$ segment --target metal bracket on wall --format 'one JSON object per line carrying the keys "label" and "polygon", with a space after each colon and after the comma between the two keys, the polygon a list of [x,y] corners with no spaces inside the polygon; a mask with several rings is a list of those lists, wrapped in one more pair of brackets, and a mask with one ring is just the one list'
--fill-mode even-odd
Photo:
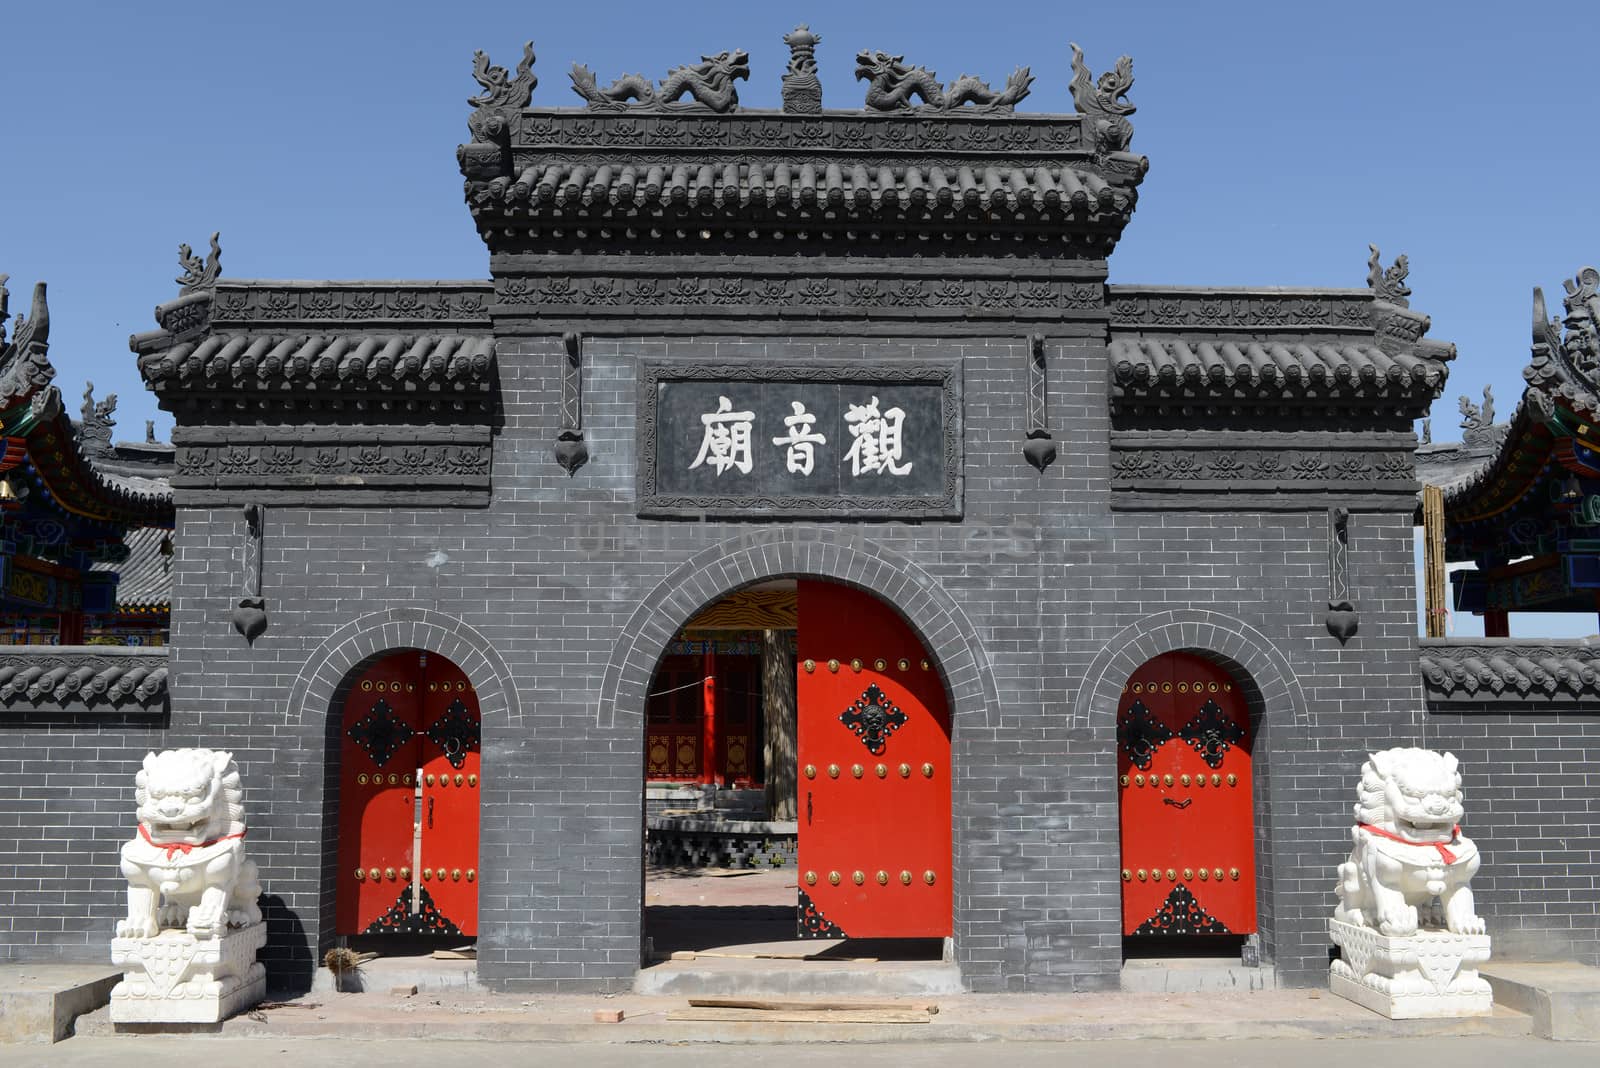
{"label": "metal bracket on wall", "polygon": [[1358,616],[1349,597],[1348,566],[1349,511],[1340,505],[1329,509],[1329,568],[1330,582],[1328,608],[1325,623],[1329,632],[1343,645],[1357,632]]}
{"label": "metal bracket on wall", "polygon": [[567,355],[562,368],[562,392],[561,399],[562,427],[555,446],[556,461],[571,476],[586,463],[589,455],[582,431],[582,336],[577,331],[563,334],[563,344]]}
{"label": "metal bracket on wall", "polygon": [[232,611],[232,625],[251,645],[267,627],[267,618],[264,599],[261,594],[261,549],[265,508],[261,504],[251,503],[245,505],[243,511],[246,527],[246,532],[242,554],[241,581],[241,595]]}
{"label": "metal bracket on wall", "polygon": [[1027,392],[1028,414],[1028,430],[1023,450],[1026,460],[1041,473],[1057,458],[1057,448],[1047,427],[1047,371],[1044,352],[1044,338],[1042,334],[1031,334],[1028,338],[1028,388]]}

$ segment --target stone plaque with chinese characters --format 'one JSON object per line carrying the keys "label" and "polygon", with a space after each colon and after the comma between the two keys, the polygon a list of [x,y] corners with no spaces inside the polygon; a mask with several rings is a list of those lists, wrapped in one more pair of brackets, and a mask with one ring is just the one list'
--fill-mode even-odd
{"label": "stone plaque with chinese characters", "polygon": [[641,362],[639,412],[640,514],[671,517],[710,516],[909,518],[961,516],[961,397],[959,364],[954,361],[867,365],[760,362],[717,366],[666,360]]}

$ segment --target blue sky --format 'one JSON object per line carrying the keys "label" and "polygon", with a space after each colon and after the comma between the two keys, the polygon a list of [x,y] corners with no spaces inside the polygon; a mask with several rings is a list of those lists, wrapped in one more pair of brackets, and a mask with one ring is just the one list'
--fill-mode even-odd
{"label": "blue sky", "polygon": [[1462,348],[1434,429],[1436,440],[1456,438],[1456,396],[1494,383],[1502,418],[1514,410],[1527,353],[1531,286],[1555,290],[1582,265],[1600,260],[1600,219],[1592,200],[1600,143],[1593,135],[1595,7],[1454,3],[844,4],[427,3],[87,4],[60,0],[1,8],[0,96],[9,120],[0,178],[0,272],[10,272],[14,311],[37,278],[50,282],[54,364],[71,399],[85,377],[120,395],[121,434],[136,437],[155,410],[126,349],[127,334],[152,327],[151,307],[175,294],[175,245],[223,231],[224,274],[237,277],[486,277],[488,260],[465,211],[453,148],[465,138],[474,48],[511,67],[530,36],[538,52],[536,103],[576,106],[565,72],[576,60],[606,79],[637,70],[654,77],[705,52],[747,48],[753,75],[739,90],[748,107],[777,106],[786,31],[803,19],[819,34],[825,107],[860,106],[851,57],[862,47],[889,49],[950,79],[969,71],[999,84],[1015,65],[1029,65],[1038,79],[1022,110],[1069,111],[1070,39],[1082,44],[1097,74],[1126,51],[1135,59],[1135,148],[1152,159],[1137,213],[1112,263],[1113,281],[1197,284],[1361,285],[1368,241],[1411,257],[1413,305],[1433,316],[1433,334]]}

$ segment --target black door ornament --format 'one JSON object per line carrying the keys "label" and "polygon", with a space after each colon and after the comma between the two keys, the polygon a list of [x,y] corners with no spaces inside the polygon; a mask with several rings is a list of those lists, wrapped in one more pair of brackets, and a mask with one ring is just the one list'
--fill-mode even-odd
{"label": "black door ornament", "polygon": [[1133,764],[1142,770],[1147,770],[1157,749],[1175,736],[1169,727],[1160,721],[1143,702],[1136,700],[1122,716],[1118,728],[1120,745]]}
{"label": "black door ornament", "polygon": [[859,699],[839,716],[839,720],[858,737],[873,755],[880,755],[884,752],[888,736],[907,722],[907,715],[896,705],[892,705],[876,683],[869,686]]}
{"label": "black door ornament", "polygon": [[1190,745],[1213,770],[1220,767],[1229,749],[1242,743],[1246,737],[1244,730],[1233,718],[1227,715],[1214,701],[1208,700],[1194,717],[1179,730],[1179,737]]}
{"label": "black door ornament", "polygon": [[397,716],[386,700],[378,699],[363,717],[349,727],[348,734],[356,743],[379,767],[383,767],[405,743],[413,737],[414,732],[411,727]]}
{"label": "black door ornament", "polygon": [[464,766],[467,753],[479,746],[480,728],[478,721],[469,714],[466,705],[459,699],[455,699],[445,711],[425,732],[426,736],[441,748],[450,764],[458,769]]}

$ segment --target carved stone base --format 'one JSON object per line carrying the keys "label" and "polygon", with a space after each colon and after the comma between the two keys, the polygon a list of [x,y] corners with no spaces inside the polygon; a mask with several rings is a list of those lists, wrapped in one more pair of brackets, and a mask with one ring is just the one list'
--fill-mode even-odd
{"label": "carved stone base", "polygon": [[262,922],[230,931],[219,938],[197,938],[182,930],[165,930],[152,938],[115,938],[112,943],[112,962],[126,968],[123,980],[110,992],[110,1015],[113,1023],[172,1024],[216,1023],[261,1001],[266,981],[264,966],[256,962],[256,954],[266,942],[266,924]]}
{"label": "carved stone base", "polygon": [[1446,1018],[1490,1014],[1493,1001],[1491,988],[1474,966],[1490,959],[1489,935],[1459,935],[1437,930],[1423,930],[1406,937],[1386,936],[1366,927],[1331,919],[1329,928],[1332,941],[1341,948],[1341,958],[1330,964],[1330,991],[1393,1019]]}

